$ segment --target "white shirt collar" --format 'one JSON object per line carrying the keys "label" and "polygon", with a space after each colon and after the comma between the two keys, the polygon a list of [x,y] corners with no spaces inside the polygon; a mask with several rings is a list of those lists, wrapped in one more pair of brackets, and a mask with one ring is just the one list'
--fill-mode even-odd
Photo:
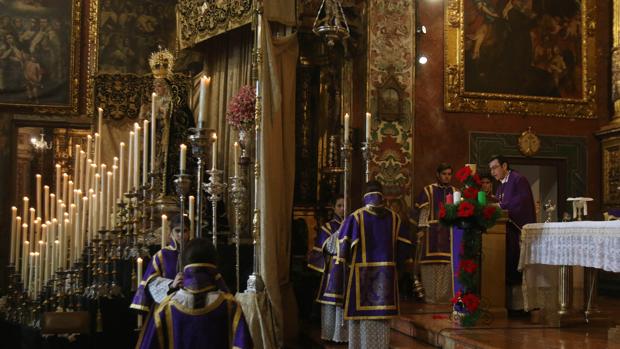
{"label": "white shirt collar", "polygon": [[508,180],[511,172],[511,170],[509,170],[507,175],[504,178],[500,180],[501,184],[503,184],[507,183]]}

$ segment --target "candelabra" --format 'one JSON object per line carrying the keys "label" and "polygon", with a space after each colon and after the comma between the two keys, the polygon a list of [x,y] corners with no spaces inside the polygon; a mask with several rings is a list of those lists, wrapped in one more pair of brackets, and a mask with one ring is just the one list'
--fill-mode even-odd
{"label": "candelabra", "polygon": [[224,172],[213,167],[212,169],[206,172],[210,175],[208,183],[204,184],[204,190],[210,194],[209,199],[211,203],[212,207],[212,237],[214,248],[217,249],[217,206],[218,202],[222,200],[222,196],[228,184],[222,182],[221,177]]}
{"label": "candelabra", "polygon": [[551,200],[548,200],[544,205],[543,207],[546,213],[547,213],[547,217],[545,221],[545,223],[552,222],[552,217],[553,213],[556,209],[556,205],[553,204]]}
{"label": "candelabra", "polygon": [[179,197],[181,218],[180,220],[181,236],[179,244],[179,250],[177,267],[178,271],[182,271],[182,255],[184,251],[184,240],[185,229],[183,215],[185,211],[185,198],[188,194],[190,190],[191,184],[191,180],[189,175],[183,173],[175,175],[175,179],[174,181],[176,192]]}
{"label": "candelabra", "polygon": [[349,142],[345,140],[345,141],[341,149],[342,151],[342,157],[344,161],[344,174],[343,178],[344,184],[344,211],[345,217],[349,214],[350,206],[350,184],[351,168],[351,164],[352,148]]}
{"label": "candelabra", "polygon": [[238,174],[230,178],[232,182],[230,193],[232,194],[232,203],[234,208],[235,220],[235,233],[234,240],[236,251],[236,262],[235,266],[236,276],[236,290],[240,290],[240,238],[241,232],[246,223],[245,221],[247,206],[247,191],[243,174]]}
{"label": "candelabra", "polygon": [[370,164],[372,161],[372,156],[375,150],[376,146],[374,141],[370,139],[367,139],[367,141],[362,143],[362,147],[361,148],[363,156],[365,163],[365,181],[367,182],[369,181],[371,177],[370,168]]}
{"label": "candelabra", "polygon": [[197,188],[196,199],[195,236],[199,238],[202,237],[203,202],[202,188],[204,168],[207,164],[207,160],[211,150],[211,144],[213,141],[214,130],[205,128],[191,128],[190,130],[189,141],[192,147],[192,153],[197,160],[197,169],[196,178]]}

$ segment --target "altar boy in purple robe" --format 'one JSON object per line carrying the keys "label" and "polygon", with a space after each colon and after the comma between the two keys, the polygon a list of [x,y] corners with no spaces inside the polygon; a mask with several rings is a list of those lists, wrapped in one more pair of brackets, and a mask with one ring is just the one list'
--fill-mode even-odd
{"label": "altar boy in purple robe", "polygon": [[521,228],[526,224],[536,222],[535,205],[530,185],[527,179],[516,171],[510,169],[508,162],[503,156],[499,155],[491,158],[489,165],[493,177],[500,182],[496,192],[496,196],[499,201],[499,206],[503,209],[508,210],[509,218],[506,227],[506,280],[508,288],[508,306],[510,310],[523,310],[523,305],[521,289],[522,275],[517,269],[520,255],[520,244]]}
{"label": "altar boy in purple robe", "polygon": [[[178,249],[181,239],[188,241],[190,221],[186,216],[178,215],[172,219],[172,228],[170,236],[169,244],[154,254],[147,266],[140,284],[135,294],[130,308],[138,310],[142,312],[149,312],[140,333],[136,346],[137,349],[157,348],[155,333],[155,328],[152,313],[157,304],[161,303],[168,294],[182,285],[183,281],[183,274],[178,272],[177,268],[179,253]],[[184,228],[185,232],[181,234],[181,219],[184,219]]]}
{"label": "altar boy in purple robe", "polygon": [[247,324],[245,320],[241,306],[229,292],[220,274],[217,269],[216,254],[211,242],[205,239],[200,238],[189,241],[183,253],[183,287],[165,298],[156,310],[154,316],[159,348],[193,349],[191,348],[224,349],[234,348],[245,349],[252,348],[252,341]]}
{"label": "altar boy in purple robe", "polygon": [[371,181],[366,184],[367,188],[363,200],[365,206],[355,211],[345,219],[339,235],[340,241],[338,258],[342,258],[349,268],[349,273],[345,286],[345,319],[349,320],[349,348],[367,348],[380,349],[389,347],[390,331],[390,319],[399,315],[399,300],[397,267],[411,260],[412,244],[409,231],[396,213],[384,206],[381,183],[375,181]]}

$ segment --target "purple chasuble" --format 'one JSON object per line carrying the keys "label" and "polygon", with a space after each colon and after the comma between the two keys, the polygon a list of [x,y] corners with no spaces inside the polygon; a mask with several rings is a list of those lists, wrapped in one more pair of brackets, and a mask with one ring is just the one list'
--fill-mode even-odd
{"label": "purple chasuble", "polygon": [[153,308],[156,304],[149,292],[147,286],[150,281],[157,277],[161,277],[173,280],[177,274],[178,252],[173,240],[170,245],[159,251],[153,256],[144,273],[143,278],[135,294],[130,308],[149,313],[143,326],[136,344],[136,348],[144,349],[151,348],[157,348],[157,344],[155,338],[155,328],[152,313]]}
{"label": "purple chasuble", "polygon": [[425,187],[419,195],[416,201],[413,215],[418,223],[421,209],[427,206],[429,207],[428,220],[428,232],[424,234],[424,238],[421,245],[417,247],[422,249],[420,264],[437,263],[450,263],[451,253],[451,228],[444,226],[439,223],[439,207],[440,203],[445,203],[445,199],[448,194],[454,194],[455,188],[451,186],[445,186],[437,184],[432,184]]}
{"label": "purple chasuble", "polygon": [[316,237],[314,247],[310,254],[308,266],[311,268],[322,272],[321,282],[317,294],[316,301],[323,304],[342,305],[344,297],[343,281],[345,276],[344,263],[336,263],[337,258],[326,251],[325,246],[329,237],[333,234],[338,232],[342,222],[339,217],[333,219],[322,226]]}
{"label": "purple chasuble", "polygon": [[501,183],[497,190],[497,198],[502,209],[508,210],[509,220],[506,226],[506,280],[509,285],[520,284],[522,279],[521,273],[517,270],[520,254],[520,241],[521,229],[523,225],[536,222],[536,216],[533,196],[528,179],[512,169],[508,175],[508,179],[506,183]]}
{"label": "purple chasuble", "polygon": [[[214,265],[203,263],[187,265],[184,269],[184,285],[182,289],[167,297],[156,310],[154,315],[158,341],[160,348],[174,348],[181,349],[202,348],[219,349],[238,348],[245,349],[253,346],[248,327],[243,314],[241,306],[227,290],[221,290],[225,286],[221,277]],[[209,294],[217,297],[209,303]],[[212,292],[218,290],[222,292]]]}
{"label": "purple chasuble", "polygon": [[399,315],[398,277],[396,268],[411,259],[412,245],[409,232],[394,211],[383,207],[381,193],[372,192],[364,195],[364,202],[366,206],[357,210],[347,217],[340,231],[339,257],[345,260],[350,270],[345,286],[345,320],[387,319]]}

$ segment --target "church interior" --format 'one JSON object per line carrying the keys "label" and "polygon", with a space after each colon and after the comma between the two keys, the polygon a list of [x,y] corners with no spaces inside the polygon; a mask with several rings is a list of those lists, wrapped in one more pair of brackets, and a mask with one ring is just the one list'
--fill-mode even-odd
{"label": "church interior", "polygon": [[0,0],[0,164],[6,168],[0,175],[0,277],[0,333],[9,348],[620,348],[620,0],[232,0]]}

